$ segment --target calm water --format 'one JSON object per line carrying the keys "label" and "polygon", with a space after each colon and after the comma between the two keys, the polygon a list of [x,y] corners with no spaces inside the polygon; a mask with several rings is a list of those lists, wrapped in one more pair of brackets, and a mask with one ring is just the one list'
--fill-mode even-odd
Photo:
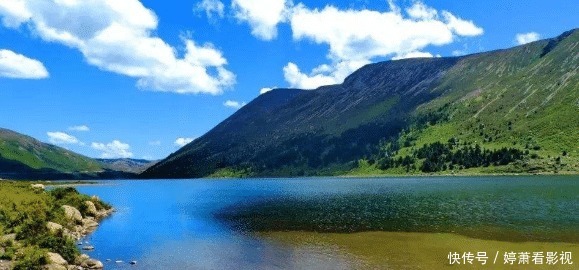
{"label": "calm water", "polygon": [[[356,198],[349,204],[357,204],[357,198],[382,196],[387,197],[411,198],[414,211],[423,211],[426,218],[434,211],[448,211],[439,215],[455,215],[463,210],[445,207],[449,203],[459,206],[480,207],[480,215],[499,213],[507,213],[505,217],[495,216],[496,224],[508,224],[520,222],[532,223],[535,218],[543,226],[555,224],[574,234],[579,226],[579,177],[569,177],[483,177],[387,178],[365,179],[343,178],[188,180],[114,181],[103,181],[103,185],[79,186],[80,192],[97,196],[113,205],[118,211],[102,222],[98,230],[86,239],[96,250],[87,253],[104,262],[106,269],[321,269],[343,269],[356,268],[356,261],[329,248],[323,250],[305,247],[293,248],[273,242],[260,239],[249,234],[233,230],[233,225],[215,217],[248,206],[255,212],[255,206],[275,204],[281,201],[308,201],[326,198],[330,201],[340,198]],[[139,262],[134,266],[127,265],[132,259]]]}

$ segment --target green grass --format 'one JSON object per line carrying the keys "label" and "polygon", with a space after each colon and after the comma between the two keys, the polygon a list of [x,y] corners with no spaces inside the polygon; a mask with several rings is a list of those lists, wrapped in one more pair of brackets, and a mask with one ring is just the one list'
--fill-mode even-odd
{"label": "green grass", "polygon": [[[89,158],[72,152],[62,148],[40,142],[30,137],[8,130],[0,129],[0,161],[18,163],[32,170],[51,170],[64,173],[81,172],[97,172],[103,170],[101,165],[97,162]],[[4,168],[3,172],[11,173],[10,168]]]}
{"label": "green grass", "polygon": [[[400,145],[410,137],[412,142],[410,146],[403,147],[397,151],[395,158],[413,155],[414,151],[427,144],[438,142],[446,143],[451,137],[470,144],[480,144],[482,148],[492,150],[502,148],[516,148],[523,151],[529,151],[528,157],[516,163],[503,166],[484,168],[473,168],[454,172],[464,174],[505,173],[558,173],[575,174],[579,173],[579,110],[577,103],[579,99],[579,78],[573,49],[579,44],[579,35],[575,34],[570,36],[543,58],[536,52],[541,51],[548,41],[543,41],[507,50],[478,55],[467,58],[451,69],[433,91],[443,95],[419,107],[414,114],[421,115],[441,110],[448,115],[448,119],[427,126],[423,128],[411,127],[398,135]],[[406,174],[405,170],[391,169],[381,172],[364,165],[352,170],[349,174]],[[444,174],[453,172],[449,170],[440,172]],[[409,173],[420,173],[418,170]]]}
{"label": "green grass", "polygon": [[9,241],[0,244],[7,249],[5,253],[0,255],[2,259],[13,260],[15,269],[39,269],[41,265],[46,264],[46,252],[57,252],[71,264],[79,253],[73,240],[66,237],[60,232],[53,234],[48,231],[46,225],[49,221],[61,224],[65,228],[71,229],[77,224],[67,219],[61,206],[68,205],[78,208],[85,217],[89,215],[84,201],[93,201],[98,210],[111,208],[108,204],[79,193],[73,188],[69,187],[61,188],[56,188],[48,192],[41,189],[35,189],[30,186],[35,182],[20,181],[16,182],[3,180],[0,183],[0,236],[8,234],[16,234],[16,243]]}

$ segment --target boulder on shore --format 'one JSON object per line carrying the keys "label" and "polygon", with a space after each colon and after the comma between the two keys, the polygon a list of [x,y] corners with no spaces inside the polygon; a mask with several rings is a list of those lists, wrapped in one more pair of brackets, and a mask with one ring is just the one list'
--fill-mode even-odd
{"label": "boulder on shore", "polygon": [[67,261],[63,259],[61,255],[57,253],[48,252],[47,254],[47,258],[50,263],[50,264],[44,266],[43,269],[46,270],[67,270],[68,268],[68,263]]}
{"label": "boulder on shore", "polygon": [[50,264],[63,265],[65,266],[69,264],[68,263],[60,254],[51,252],[48,252],[47,255],[48,260],[52,263]]}
{"label": "boulder on shore", "polygon": [[64,209],[66,217],[73,221],[78,221],[78,222],[82,221],[83,218],[79,210],[71,206],[65,205],[63,205],[62,208]]}
{"label": "boulder on shore", "polygon": [[54,264],[50,264],[42,267],[43,270],[68,270],[68,267],[63,265]]}
{"label": "boulder on shore", "polygon": [[52,234],[56,234],[58,231],[63,230],[63,226],[57,223],[51,222],[47,222],[46,226],[50,233]]}
{"label": "boulder on shore", "polygon": [[7,241],[15,241],[16,239],[16,234],[14,233],[10,234],[8,234],[0,236],[0,241],[4,242]]}
{"label": "boulder on shore", "polygon": [[84,203],[87,207],[87,213],[92,216],[97,216],[98,212],[96,207],[94,203],[91,201],[85,201]]}
{"label": "boulder on shore", "polygon": [[100,261],[93,259],[90,259],[86,260],[81,263],[81,267],[89,269],[103,269],[104,267],[104,265]]}
{"label": "boulder on shore", "polygon": [[99,226],[99,224],[93,219],[95,218],[90,217],[82,220],[82,223],[85,229],[88,230],[95,230],[93,229]]}
{"label": "boulder on shore", "polygon": [[44,190],[45,188],[46,187],[42,184],[33,184],[30,186],[34,189],[40,189]]}

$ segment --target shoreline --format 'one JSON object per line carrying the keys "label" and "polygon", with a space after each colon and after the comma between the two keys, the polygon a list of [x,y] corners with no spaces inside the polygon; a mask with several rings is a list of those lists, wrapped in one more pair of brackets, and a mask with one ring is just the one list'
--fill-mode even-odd
{"label": "shoreline", "polygon": [[458,173],[440,174],[383,174],[367,174],[369,175],[362,174],[358,175],[354,174],[348,175],[349,174],[336,176],[334,177],[349,178],[354,178],[359,177],[368,178],[391,177],[474,177],[497,176],[579,176],[579,172],[574,172],[570,171],[568,172],[561,172],[555,173],[551,172],[529,173],[468,173],[462,174]]}
{"label": "shoreline", "polygon": [[[4,195],[0,197],[0,210],[5,214],[7,219],[0,223],[0,269],[40,269],[61,270],[84,269],[103,269],[103,263],[82,252],[86,250],[95,249],[87,243],[83,244],[78,242],[94,231],[100,226],[100,222],[114,213],[115,209],[95,196],[89,196],[81,193],[69,185],[78,183],[65,183],[61,186],[57,183],[42,181],[12,181],[0,181],[0,189]],[[21,221],[13,219],[20,215],[29,216],[25,221]],[[52,184],[49,190],[45,184]],[[11,204],[14,206],[9,208],[3,207]]]}
{"label": "shoreline", "polygon": [[508,173],[479,173],[475,172],[455,173],[429,173],[407,174],[393,174],[389,173],[381,174],[354,174],[324,175],[296,176],[251,176],[229,177],[210,176],[194,178],[185,177],[171,178],[132,178],[110,179],[102,178],[104,179],[66,180],[35,180],[31,179],[19,180],[4,179],[0,177],[0,181],[13,181],[35,183],[40,183],[52,187],[71,187],[89,185],[110,185],[98,182],[101,181],[136,181],[159,180],[179,180],[204,179],[208,180],[219,179],[272,179],[311,178],[407,178],[416,177],[420,178],[429,177],[470,177],[503,176],[563,176],[579,176],[579,172],[575,171],[561,171],[557,172],[547,171],[542,172],[536,172],[532,173],[528,172]]}

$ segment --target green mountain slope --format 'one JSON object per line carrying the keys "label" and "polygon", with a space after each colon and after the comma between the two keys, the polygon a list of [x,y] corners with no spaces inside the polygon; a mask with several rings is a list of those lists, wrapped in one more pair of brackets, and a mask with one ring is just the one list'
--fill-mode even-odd
{"label": "green mountain slope", "polygon": [[144,172],[143,177],[185,177],[259,175],[279,176],[308,175],[450,172],[464,173],[579,171],[579,75],[579,30],[572,30],[556,38],[539,41],[505,50],[451,58],[411,59],[378,63],[365,66],[352,74],[342,84],[322,87],[314,91],[291,89],[277,89],[260,96],[204,135]]}
{"label": "green mountain slope", "polygon": [[43,143],[31,137],[9,130],[0,128],[0,177],[14,179],[41,179],[45,178],[52,179],[82,177],[93,177],[104,170],[101,164],[94,160],[59,147],[52,145]]}

